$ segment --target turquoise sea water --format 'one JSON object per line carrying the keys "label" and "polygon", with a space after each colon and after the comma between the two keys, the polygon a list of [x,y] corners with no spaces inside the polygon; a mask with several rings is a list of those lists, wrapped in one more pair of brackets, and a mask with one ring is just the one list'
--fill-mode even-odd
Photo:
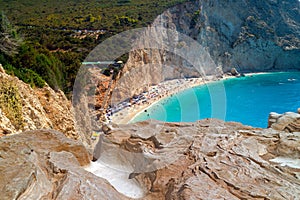
{"label": "turquoise sea water", "polygon": [[267,120],[270,112],[275,112],[282,113],[290,111],[295,112],[300,106],[300,72],[282,72],[278,73],[274,73],[260,74],[238,78],[234,78],[215,82],[185,90],[176,94],[171,97],[163,99],[154,104],[145,111],[135,117],[131,122],[141,121],[149,119],[153,119],[170,122],[191,122],[206,118],[216,118],[228,121],[236,121],[244,124],[263,128],[267,127]]}

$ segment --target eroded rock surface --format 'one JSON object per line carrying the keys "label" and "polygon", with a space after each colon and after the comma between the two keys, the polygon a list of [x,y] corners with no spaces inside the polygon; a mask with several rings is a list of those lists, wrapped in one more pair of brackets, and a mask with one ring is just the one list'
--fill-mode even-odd
{"label": "eroded rock surface", "polygon": [[26,132],[9,136],[5,136],[0,139],[0,187],[1,199],[5,200],[22,199],[58,199],[65,200],[70,199],[74,200],[91,199],[127,199],[123,195],[119,194],[107,181],[85,171],[83,167],[89,164],[90,156],[85,148],[82,144],[71,139],[66,138],[63,134],[55,131],[40,130]]}
{"label": "eroded rock surface", "polygon": [[[300,150],[300,138],[298,133],[291,133],[279,132],[272,129],[256,129],[244,126],[238,123],[226,123],[215,120],[206,120],[195,123],[178,123],[142,122],[135,125],[123,125],[113,130],[102,139],[100,158],[103,162],[131,167],[133,172],[128,172],[130,178],[136,178],[148,193],[143,199],[297,199],[300,195],[299,164],[289,168],[284,161],[290,159],[298,162]],[[285,159],[278,163],[269,161],[279,157]]]}
{"label": "eroded rock surface", "polygon": [[277,113],[273,112],[269,114],[268,125],[268,127],[272,128],[276,130],[290,132],[299,132],[300,130],[300,114],[298,113],[291,112],[287,112],[283,114],[279,114]]}
{"label": "eroded rock surface", "polygon": [[[194,123],[181,123],[141,122],[136,124],[115,126],[105,134],[101,135],[94,157],[103,163],[102,167],[112,168],[116,171],[122,172],[122,177],[126,179],[135,179],[145,195],[140,199],[263,199],[297,199],[300,195],[300,148],[300,136],[299,132],[290,133],[282,132],[271,129],[260,129],[244,126],[238,123],[227,123],[217,120],[204,120]],[[52,131],[41,130],[28,132],[0,138],[0,185],[1,199],[119,199],[129,199],[115,190],[106,180],[86,171],[91,158],[88,152],[82,144],[71,139],[67,139],[63,134]],[[130,181],[122,181],[117,184],[124,189],[127,185],[119,185]],[[106,173],[111,173],[111,179],[115,179],[114,174],[105,168]]]}
{"label": "eroded rock surface", "polygon": [[[202,46],[206,48],[217,66],[222,66],[224,71],[230,71],[231,67],[236,67],[238,71],[263,71],[273,69],[299,69],[300,37],[300,18],[299,1],[295,0],[287,1],[274,1],[270,0],[258,2],[254,0],[244,1],[207,1],[199,0],[197,1],[189,2],[170,9],[165,12],[155,20],[154,25],[159,25],[168,28],[175,29],[179,32],[187,35],[198,41]],[[151,60],[151,56],[161,57],[163,62],[165,54],[149,54],[147,59]]]}

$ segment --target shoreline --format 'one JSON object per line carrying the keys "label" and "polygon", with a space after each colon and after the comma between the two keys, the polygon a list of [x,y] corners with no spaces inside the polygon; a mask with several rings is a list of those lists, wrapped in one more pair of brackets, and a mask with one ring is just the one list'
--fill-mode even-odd
{"label": "shoreline", "polygon": [[[212,75],[211,76],[207,76],[202,78],[197,78],[177,79],[169,80],[161,83],[157,85],[153,86],[150,87],[150,90],[158,87],[162,85],[165,86],[176,86],[173,88],[171,88],[171,92],[169,91],[163,91],[163,94],[161,94],[154,98],[151,98],[147,99],[147,102],[140,105],[133,105],[130,107],[125,108],[116,113],[112,116],[111,115],[111,120],[113,123],[120,124],[128,124],[141,113],[148,109],[150,107],[161,101],[187,89],[219,81],[222,81],[235,78],[241,78],[237,76],[228,75],[224,75],[224,77],[219,79]],[[272,73],[277,73],[275,72],[258,72],[256,73],[244,73],[245,77],[250,76]]]}
{"label": "shoreline", "polygon": [[[165,87],[165,89],[162,94],[160,94],[154,98],[148,98],[146,102],[140,105],[134,105],[130,107],[125,108],[114,114],[111,118],[113,123],[122,124],[127,124],[131,122],[135,117],[146,110],[150,107],[162,100],[170,97],[180,92],[190,88],[210,83],[217,81],[227,80],[229,78],[235,78],[235,76],[230,76],[226,75],[225,77],[218,79],[217,79],[213,76],[207,76],[203,78],[195,78],[179,79],[175,79],[166,81],[154,86],[151,86],[149,90],[152,90],[158,87]],[[173,88],[171,87],[174,86]]]}

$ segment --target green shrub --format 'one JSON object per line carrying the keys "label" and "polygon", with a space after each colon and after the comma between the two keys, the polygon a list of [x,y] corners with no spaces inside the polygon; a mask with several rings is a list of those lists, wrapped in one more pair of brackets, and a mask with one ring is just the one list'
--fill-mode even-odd
{"label": "green shrub", "polygon": [[17,129],[19,129],[23,128],[24,124],[24,122],[22,112],[22,102],[19,94],[18,87],[14,86],[12,82],[6,79],[1,79],[0,82],[0,107],[2,111],[3,111],[5,115]]}
{"label": "green shrub", "polygon": [[7,74],[17,76],[19,79],[28,84],[30,84],[30,85],[32,88],[37,87],[41,88],[45,86],[45,81],[35,72],[33,70],[24,68],[18,69],[9,64],[5,65],[4,64],[4,69],[5,69]]}
{"label": "green shrub", "polygon": [[[14,66],[17,66],[18,70],[23,73],[34,75],[35,80],[37,78],[37,74],[44,80],[49,84],[49,86],[56,90],[58,89],[62,89],[65,83],[64,76],[63,78],[65,67],[61,61],[52,54],[49,50],[45,49],[40,46],[36,44],[32,44],[28,42],[21,44],[20,50],[18,56],[14,60]],[[27,83],[31,83],[30,80],[23,80],[27,78],[22,76],[15,74],[17,76],[21,79]],[[36,74],[31,73],[35,72]],[[33,82],[35,85],[34,81]]]}

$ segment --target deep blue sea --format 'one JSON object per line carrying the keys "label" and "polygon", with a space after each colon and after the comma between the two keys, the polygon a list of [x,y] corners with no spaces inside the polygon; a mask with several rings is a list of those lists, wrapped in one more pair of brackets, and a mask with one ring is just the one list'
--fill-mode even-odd
{"label": "deep blue sea", "polygon": [[141,121],[149,119],[155,119],[170,122],[191,122],[207,118],[216,118],[228,121],[233,121],[240,122],[246,125],[265,128],[267,127],[268,116],[270,112],[275,112],[282,113],[290,111],[296,112],[300,105],[300,72],[278,72],[276,73],[256,74],[256,75],[237,78],[233,78],[226,80],[218,81],[188,89],[161,100],[157,102],[135,117],[131,122]]}

